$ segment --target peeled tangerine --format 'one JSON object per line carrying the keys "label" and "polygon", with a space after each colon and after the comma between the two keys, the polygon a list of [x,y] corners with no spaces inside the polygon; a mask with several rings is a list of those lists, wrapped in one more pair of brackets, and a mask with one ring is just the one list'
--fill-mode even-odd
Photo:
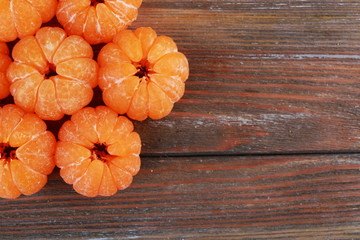
{"label": "peeled tangerine", "polygon": [[68,34],[72,34],[82,36],[91,44],[97,44],[111,41],[117,32],[124,29],[136,19],[142,0],[64,0],[60,0],[57,11],[57,18],[59,22],[64,28]]}
{"label": "peeled tangerine", "polygon": [[9,50],[6,44],[1,42],[0,43],[0,99],[6,98],[9,94],[9,84],[6,77],[6,71],[8,67],[11,62],[11,60],[9,56]]}
{"label": "peeled tangerine", "polygon": [[41,27],[42,23],[48,22],[55,16],[57,5],[57,0],[0,0],[0,41],[7,42],[12,41],[18,38],[23,38],[26,36],[34,35],[37,30]]}
{"label": "peeled tangerine", "polygon": [[93,89],[97,84],[98,65],[93,59],[93,52],[91,46],[80,36],[67,36],[64,30],[56,27],[45,27],[37,31],[36,35],[26,37],[19,41],[14,47],[12,53],[14,61],[10,65],[7,71],[7,76],[10,83],[10,91],[13,96],[16,104],[28,112],[35,112],[41,118],[47,120],[59,120],[66,114],[71,115],[85,106],[92,100],[93,94]]}
{"label": "peeled tangerine", "polygon": [[87,197],[104,196],[110,196],[114,194],[119,190],[122,190],[128,187],[139,170],[140,166],[140,157],[141,143],[139,135],[134,130],[133,124],[125,116],[118,116],[115,112],[104,106],[99,106],[96,108],[85,108],[74,114],[71,118],[71,120],[64,123],[59,132],[59,141],[57,144],[55,156],[56,165],[61,169],[60,174],[66,183],[72,184],[75,191]]}
{"label": "peeled tangerine", "polygon": [[177,46],[171,38],[164,36],[158,36],[152,28],[144,28],[139,28],[134,32],[127,30],[122,31],[117,34],[112,42],[103,47],[98,57],[99,71],[99,86],[103,92],[103,99],[105,104],[120,114],[127,114],[130,118],[141,121],[149,117],[153,119],[159,119],[168,115],[171,111],[175,102],[179,101],[184,94],[185,84],[189,74],[189,68],[187,59],[184,54],[178,52]]}
{"label": "peeled tangerine", "polygon": [[54,153],[56,144],[56,140],[53,134],[46,130],[47,126],[41,119],[34,114],[26,113],[21,109],[14,105],[7,105],[0,109],[0,198],[16,198],[22,194],[29,195],[36,193],[46,184],[48,175],[52,172],[55,166],[54,159]]}

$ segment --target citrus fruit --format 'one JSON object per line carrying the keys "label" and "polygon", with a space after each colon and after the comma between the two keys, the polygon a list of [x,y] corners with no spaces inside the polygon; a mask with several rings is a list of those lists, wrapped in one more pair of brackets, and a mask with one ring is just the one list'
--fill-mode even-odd
{"label": "citrus fruit", "polygon": [[6,71],[8,67],[11,62],[11,60],[9,56],[9,50],[6,44],[1,42],[0,43],[0,99],[6,98],[9,94],[9,84],[6,77]]}
{"label": "citrus fruit", "polygon": [[71,34],[83,36],[90,44],[97,44],[111,41],[117,32],[124,29],[136,19],[139,8],[143,0],[60,0],[58,6],[56,15],[59,22],[64,28],[68,34]]}
{"label": "citrus fruit", "polygon": [[88,107],[83,109],[72,115],[71,120],[64,123],[59,132],[57,145],[55,153],[55,160],[56,164],[60,169],[60,174],[66,183],[72,184],[75,191],[87,197],[104,196],[110,196],[114,194],[119,190],[122,190],[128,187],[139,170],[140,166],[140,157],[141,143],[139,135],[134,130],[133,124],[125,116],[119,116],[113,111],[107,107],[103,106],[99,106],[95,108]]}
{"label": "citrus fruit", "polygon": [[56,144],[56,140],[53,134],[46,130],[47,126],[39,117],[31,113],[26,113],[17,106],[10,104],[0,108],[0,198],[16,198],[22,194],[29,195],[36,193],[47,183],[47,177],[52,171],[55,166],[54,159],[54,153]]}
{"label": "citrus fruit", "polygon": [[57,0],[0,0],[0,41],[7,42],[12,41],[18,38],[22,38],[32,35],[40,28],[42,24],[51,20],[55,15],[57,7]]}
{"label": "citrus fruit", "polygon": [[93,52],[91,47],[82,37],[73,35],[68,37],[63,29],[49,27],[45,27],[38,30],[35,36],[29,36],[22,39],[15,45],[12,52],[12,56],[14,60],[10,65],[7,71],[7,77],[10,82],[10,91],[14,98],[15,104],[21,107],[28,112],[35,112],[41,118],[47,120],[59,120],[66,114],[71,115],[85,106],[92,100],[93,94],[93,89],[97,84],[97,79],[98,67],[96,62],[93,58]]}
{"label": "citrus fruit", "polygon": [[103,99],[106,105],[115,111],[120,114],[127,114],[130,118],[141,121],[149,117],[153,119],[159,119],[164,117],[170,113],[175,102],[179,101],[184,94],[185,84],[189,74],[189,68],[187,59],[184,54],[178,52],[177,46],[171,38],[164,36],[158,36],[152,28],[144,28],[139,28],[133,32],[129,30],[125,30],[118,33],[112,42],[104,46],[101,50],[98,57],[99,71],[99,86],[103,92]]}

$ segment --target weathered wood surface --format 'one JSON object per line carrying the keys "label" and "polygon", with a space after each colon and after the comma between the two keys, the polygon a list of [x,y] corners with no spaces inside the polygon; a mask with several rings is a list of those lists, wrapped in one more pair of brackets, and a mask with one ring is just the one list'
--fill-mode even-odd
{"label": "weathered wood surface", "polygon": [[[159,121],[148,120],[135,123],[136,129],[141,135],[143,144],[142,157],[142,168],[131,187],[111,198],[87,199],[77,194],[62,181],[56,169],[43,191],[29,197],[21,197],[14,201],[0,200],[0,239],[38,238],[53,239],[76,238],[147,239],[360,239],[360,154],[350,154],[360,152],[360,2],[352,0],[280,0],[276,1],[258,0],[144,0],[138,20],[130,27],[151,26],[159,33],[174,38],[180,50],[186,54],[190,62],[191,74],[186,86],[185,96],[175,107],[173,113]],[[49,127],[55,134],[64,120],[57,122],[48,122]],[[92,105],[101,104],[101,93],[97,90]],[[99,53],[100,45],[94,47],[95,53]],[[0,104],[11,102],[10,98]],[[239,157],[253,154],[258,156]],[[48,26],[56,25],[54,20]]]}
{"label": "weathered wood surface", "polygon": [[221,1],[207,0],[161,1],[149,0],[144,2],[138,20],[132,27],[143,26],[152,26],[159,32],[173,37],[190,61],[191,75],[186,86],[186,93],[183,99],[175,105],[174,112],[162,121],[148,121],[135,124],[141,133],[144,144],[143,150],[144,154],[220,154],[241,154],[245,153],[359,151],[360,123],[359,119],[360,111],[360,2],[351,0],[298,0],[265,1],[261,0],[227,0]]}
{"label": "weathered wood surface", "polygon": [[238,239],[242,238],[257,239],[360,239],[360,183],[359,179],[360,155],[333,155],[311,156],[228,157],[144,158],[142,168],[130,188],[113,197],[89,199],[74,193],[71,187],[65,184],[55,172],[46,187],[36,195],[12,201],[0,200],[0,225],[1,239],[41,238],[54,239],[74,238],[93,239],[97,238],[122,239],[138,238],[143,239]]}

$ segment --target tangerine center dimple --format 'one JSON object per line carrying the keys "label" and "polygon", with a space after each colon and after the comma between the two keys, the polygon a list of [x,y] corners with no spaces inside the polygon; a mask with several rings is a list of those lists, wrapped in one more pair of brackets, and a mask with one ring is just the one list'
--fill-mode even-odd
{"label": "tangerine center dimple", "polygon": [[145,78],[146,80],[150,80],[149,74],[153,73],[149,70],[149,63],[147,61],[143,61],[139,63],[134,63],[134,65],[137,69],[137,73],[134,75],[140,78],[141,79]]}
{"label": "tangerine center dimple", "polygon": [[56,70],[56,66],[54,64],[50,64],[49,66],[49,70],[45,75],[46,78],[48,79],[53,76],[56,76],[57,75]]}
{"label": "tangerine center dimple", "polygon": [[10,160],[16,158],[16,148],[11,147],[8,143],[0,143],[0,159]]}
{"label": "tangerine center dimple", "polygon": [[94,6],[95,6],[100,3],[104,3],[104,0],[91,0],[91,5]]}
{"label": "tangerine center dimple", "polygon": [[106,161],[106,159],[109,154],[106,149],[106,146],[103,144],[95,144],[95,146],[92,151],[92,160],[98,159],[96,160]]}

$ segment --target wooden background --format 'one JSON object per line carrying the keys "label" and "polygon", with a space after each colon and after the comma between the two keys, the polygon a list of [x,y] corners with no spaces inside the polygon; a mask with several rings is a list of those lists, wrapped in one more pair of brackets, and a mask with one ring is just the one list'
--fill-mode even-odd
{"label": "wooden background", "polygon": [[[159,121],[149,120],[135,123],[136,129],[143,137],[142,168],[129,189],[117,193],[114,197],[88,199],[77,194],[60,179],[57,169],[52,174],[46,187],[35,195],[14,200],[0,200],[0,239],[42,238],[55,239],[73,238],[92,239],[272,239],[360,239],[360,1],[349,0],[144,0],[138,19],[131,27],[151,26],[159,33],[174,38],[179,48],[189,59],[191,74],[186,86],[186,94],[168,117]],[[101,97],[98,90],[92,105],[98,104]],[[58,123],[49,123],[49,127],[56,133]],[[94,46],[97,53],[101,46]]]}

